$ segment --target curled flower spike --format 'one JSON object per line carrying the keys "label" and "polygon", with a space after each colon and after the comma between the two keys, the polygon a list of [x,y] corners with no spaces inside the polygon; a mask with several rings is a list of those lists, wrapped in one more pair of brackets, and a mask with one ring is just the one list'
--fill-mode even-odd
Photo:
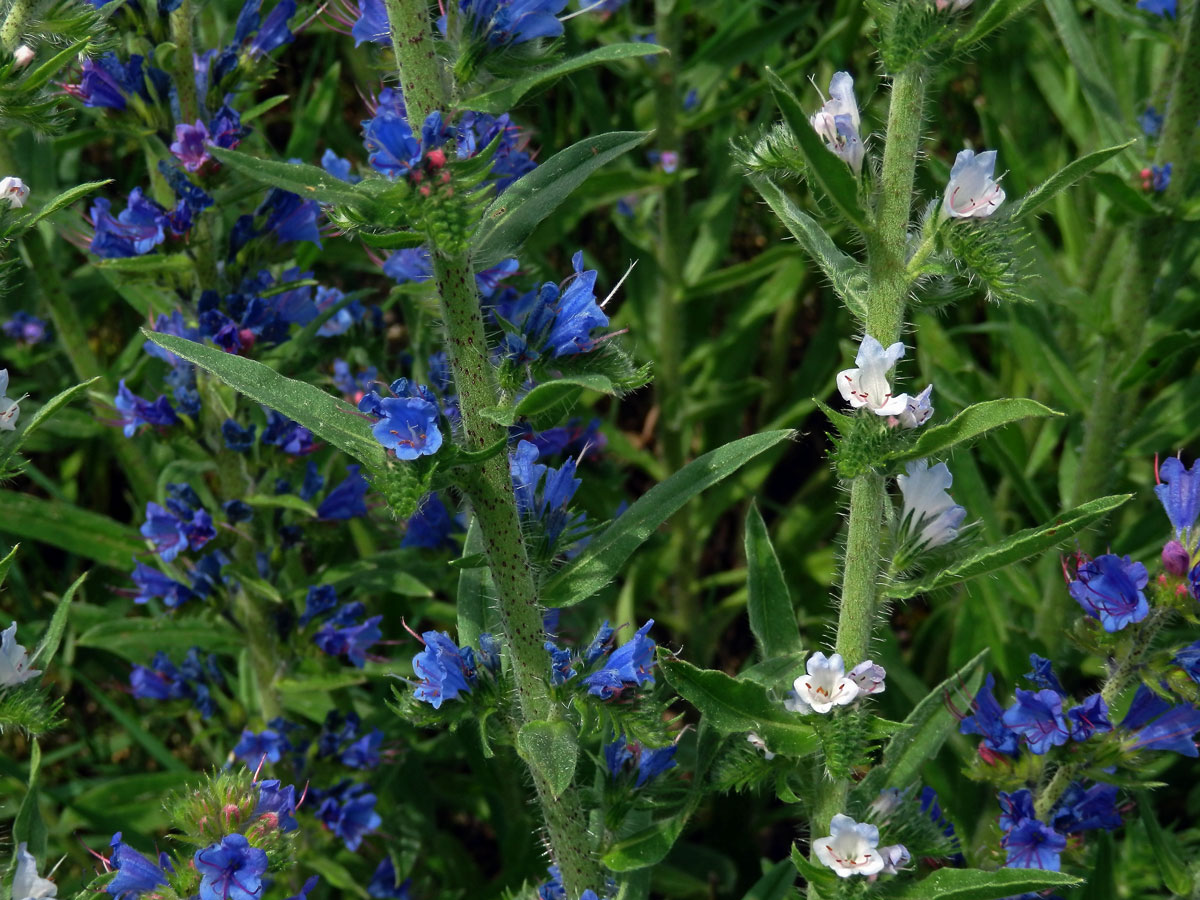
{"label": "curled flower spike", "polygon": [[837,374],[837,386],[843,398],[855,409],[866,407],[879,416],[899,416],[908,410],[909,398],[907,394],[893,396],[891,387],[887,379],[887,374],[904,354],[904,345],[898,341],[885,349],[877,339],[869,335],[864,335],[855,359],[857,368],[843,370]]}
{"label": "curled flower spike", "polygon": [[813,845],[815,854],[820,862],[833,869],[838,876],[845,878],[854,875],[878,875],[890,862],[878,848],[879,832],[876,826],[864,823],[860,824],[847,815],[839,814],[832,817],[830,825],[831,835],[814,839]]}
{"label": "curled flower spike", "polygon": [[836,705],[845,705],[853,701],[860,693],[860,686],[846,673],[842,655],[835,653],[828,658],[820,651],[809,656],[806,667],[808,675],[797,678],[794,683],[794,689],[799,699],[817,713],[826,714]]}
{"label": "curled flower spike", "polygon": [[848,72],[838,72],[833,75],[829,87],[830,96],[817,113],[810,117],[811,126],[825,142],[828,149],[848,164],[856,175],[860,175],[865,151],[860,135],[860,116],[853,90],[853,78]]}
{"label": "curled flower spike", "polygon": [[991,215],[1005,199],[1005,192],[993,178],[997,151],[986,151],[977,155],[971,150],[967,149],[959,152],[956,157],[944,195],[943,212],[951,218],[983,218]]}

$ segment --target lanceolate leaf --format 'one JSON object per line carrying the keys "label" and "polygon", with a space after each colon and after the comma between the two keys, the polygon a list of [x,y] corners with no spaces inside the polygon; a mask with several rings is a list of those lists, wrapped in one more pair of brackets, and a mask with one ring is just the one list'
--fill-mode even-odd
{"label": "lanceolate leaf", "polygon": [[132,568],[131,557],[146,550],[146,545],[135,530],[108,517],[60,501],[43,499],[15,491],[0,490],[0,507],[5,511],[0,517],[0,532],[17,537],[45,543],[124,572]]}
{"label": "lanceolate leaf", "polygon": [[1013,217],[1018,219],[1035,212],[1054,196],[1072,185],[1114,156],[1137,142],[1132,140],[1123,144],[1096,151],[1074,161],[1032,190],[1021,199]]}
{"label": "lanceolate leaf", "polygon": [[0,467],[23,445],[30,435],[58,410],[84,391],[100,377],[99,376],[73,386],[53,397],[34,413],[30,420],[21,430],[16,440],[11,442],[7,448],[0,452]]}
{"label": "lanceolate leaf", "polygon": [[765,73],[785,121],[792,130],[807,163],[806,176],[824,192],[845,218],[861,230],[868,229],[868,219],[858,202],[858,182],[847,163],[830,151],[814,129],[796,97],[773,70],[768,68]]}
{"label": "lanceolate leaf", "polygon": [[7,555],[2,559],[0,559],[0,589],[2,589],[8,573],[20,544],[13,546]]}
{"label": "lanceolate leaf", "polygon": [[1192,896],[1193,879],[1188,866],[1182,858],[1175,836],[1163,830],[1154,813],[1154,806],[1147,791],[1138,791],[1136,795],[1138,802],[1139,814],[1146,831],[1157,866],[1166,886],[1172,893],[1185,897]]}
{"label": "lanceolate leaf", "polygon": [[617,872],[632,871],[656,864],[665,857],[678,838],[685,824],[685,819],[682,815],[668,818],[632,835],[616,844],[604,855],[603,860],[606,867]]}
{"label": "lanceolate leaf", "polygon": [[351,405],[313,385],[284,377],[261,363],[181,338],[143,329],[143,334],[150,340],[215,375],[251,399],[281,413],[307,428],[319,437],[354,457],[370,470],[378,472],[386,467],[387,459],[383,447],[372,435],[369,422]]}
{"label": "lanceolate leaf", "polygon": [[28,221],[20,223],[21,227],[28,228],[61,209],[70,205],[89,194],[110,183],[112,179],[107,180],[85,183],[69,189],[58,195],[30,217]]}
{"label": "lanceolate leaf", "polygon": [[752,503],[747,513],[745,528],[745,547],[748,571],[748,611],[751,629],[764,659],[795,653],[802,649],[801,641],[792,602],[779,561],[757,505]]}
{"label": "lanceolate leaf", "polygon": [[1064,873],[1043,870],[1002,868],[997,870],[957,869],[942,868],[923,879],[909,883],[897,893],[890,895],[891,900],[997,900],[1020,894],[1038,892],[1052,888],[1068,888],[1080,884],[1080,879]]}
{"label": "lanceolate leaf", "polygon": [[1133,495],[1125,494],[1098,498],[1061,515],[1052,522],[1021,531],[1000,542],[979,550],[947,568],[920,579],[884,586],[883,593],[891,599],[907,599],[922,593],[950,586],[993,571],[1048,550],[1064,542],[1125,503]]}
{"label": "lanceolate leaf", "polygon": [[51,662],[57,650],[66,627],[70,606],[75,594],[87,577],[87,573],[83,573],[70,587],[60,600],[51,619],[50,623],[35,651],[30,662],[39,664],[43,668]]}
{"label": "lanceolate leaf", "polygon": [[576,560],[547,581],[543,587],[541,601],[548,606],[566,607],[581,602],[594,594],[611,581],[632,553],[691,498],[730,475],[750,460],[791,436],[791,430],[779,430],[754,435],[731,442],[698,458],[641,497],[589,544]]}
{"label": "lanceolate leaf", "polygon": [[719,671],[701,669],[678,659],[660,661],[660,666],[672,687],[701,712],[709,726],[723,733],[731,733],[755,731],[765,742],[770,751],[792,757],[804,757],[814,752],[822,745],[813,728],[805,723],[801,715],[786,710],[781,702],[771,700],[765,688],[758,684],[733,678]]}
{"label": "lanceolate leaf", "polygon": [[1035,4],[1038,0],[994,0],[983,9],[967,32],[956,43],[956,50],[963,51],[975,46],[990,33],[1000,28]]}
{"label": "lanceolate leaf", "polygon": [[[480,633],[487,631],[486,610],[490,597],[494,596],[489,569],[484,566],[462,568],[459,573],[456,605],[458,629],[457,639],[460,646],[477,646]],[[472,519],[463,547],[463,558],[482,554],[484,550],[482,534],[477,520]]]}
{"label": "lanceolate leaf", "polygon": [[209,146],[208,151],[224,165],[262,184],[292,192],[306,199],[314,199],[322,203],[358,207],[364,205],[364,197],[349,184],[312,165],[260,159],[241,152]]}
{"label": "lanceolate leaf", "polygon": [[555,65],[534,72],[524,77],[502,84],[499,88],[463,101],[462,108],[497,114],[507,112],[516,106],[518,102],[535,90],[546,87],[566,75],[603,63],[653,55],[666,52],[665,48],[649,43],[622,43],[600,47],[579,55],[571,57]]}
{"label": "lanceolate leaf", "polygon": [[538,384],[513,407],[497,407],[486,410],[484,414],[501,424],[507,426],[512,425],[519,417],[531,417],[551,410],[560,409],[565,412],[574,404],[583,389],[611,394],[617,391],[611,380],[600,374],[567,376]]}
{"label": "lanceolate leaf", "polygon": [[513,256],[539,223],[556,210],[587,177],[613,159],[641,144],[648,137],[648,132],[612,132],[589,137],[556,154],[507,188],[487,209],[472,238],[473,257],[476,270],[485,269]]}
{"label": "lanceolate leaf", "polygon": [[545,781],[554,796],[558,797],[571,786],[578,755],[577,740],[574,727],[564,720],[526,722],[517,734],[517,746],[521,756]]}
{"label": "lanceolate leaf", "polygon": [[194,618],[183,620],[156,617],[152,618],[120,618],[98,623],[80,635],[77,642],[79,646],[105,649],[137,664],[147,664],[158,650],[181,656],[194,645],[207,652],[229,652],[231,647],[240,647],[244,641],[233,627],[220,620],[205,621]]}
{"label": "lanceolate leaf", "polygon": [[1033,400],[1017,398],[1005,398],[976,404],[966,408],[945,424],[924,428],[916,442],[906,448],[889,455],[889,460],[901,462],[918,459],[942,453],[960,443],[971,440],[990,430],[1025,418],[1039,416],[1056,416],[1061,414]]}
{"label": "lanceolate leaf", "polygon": [[864,322],[866,318],[866,274],[853,259],[838,248],[818,223],[797,207],[782,189],[766,176],[756,175],[749,177],[752,183],[794,237],[817,264],[855,317]]}

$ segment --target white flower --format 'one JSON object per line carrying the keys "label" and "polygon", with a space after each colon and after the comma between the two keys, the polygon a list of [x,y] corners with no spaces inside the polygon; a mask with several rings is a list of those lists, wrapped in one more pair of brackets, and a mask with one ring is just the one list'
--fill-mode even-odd
{"label": "white flower", "polygon": [[896,875],[911,860],[911,856],[907,848],[900,844],[879,848],[879,854],[884,858],[884,865],[879,874]]}
{"label": "white flower", "polygon": [[910,429],[923,425],[930,417],[934,411],[930,402],[933,385],[929,384],[919,395],[908,397],[907,406],[893,421],[889,421],[888,425],[898,425],[903,428]]}
{"label": "white flower", "polygon": [[864,335],[855,359],[856,368],[840,371],[837,376],[837,386],[843,398],[854,408],[866,407],[881,416],[898,416],[909,408],[909,397],[905,394],[894,396],[887,377],[889,372],[904,354],[904,346],[900,341],[885,349],[878,340],[869,335]]}
{"label": "white flower", "polygon": [[869,876],[880,873],[887,863],[882,854],[877,850],[879,835],[877,827],[869,824],[860,824],[847,815],[840,814],[833,816],[830,825],[831,835],[814,840],[814,849],[818,860],[842,877],[848,877],[856,874]]}
{"label": "white flower", "polygon": [[981,217],[989,216],[1005,200],[1005,192],[993,179],[997,151],[986,151],[977,155],[971,150],[967,149],[958,153],[944,194],[943,211],[952,218]]}
{"label": "white flower", "polygon": [[747,741],[763,754],[765,760],[770,760],[774,759],[776,755],[768,750],[764,740],[755,732],[750,732],[747,736]]}
{"label": "white flower", "polygon": [[14,622],[0,634],[0,687],[7,687],[20,684],[40,674],[40,670],[33,670],[28,668],[29,662],[25,648],[15,642],[17,623]]}
{"label": "white flower", "polygon": [[0,180],[0,199],[8,200],[13,208],[20,208],[24,206],[25,201],[29,195],[30,190],[21,179],[14,176],[8,176]]}
{"label": "white flower", "polygon": [[7,369],[0,369],[0,430],[15,430],[20,411],[19,406],[19,400],[12,400],[6,396],[9,380]]}
{"label": "white flower", "polygon": [[896,476],[903,498],[903,509],[901,517],[901,531],[916,549],[940,546],[955,538],[967,511],[955,503],[948,493],[953,477],[944,462],[930,468],[926,459],[909,462],[906,467],[907,475]]}
{"label": "white flower", "polygon": [[12,884],[12,900],[43,900],[43,898],[55,899],[57,887],[50,879],[40,878],[37,874],[37,865],[34,856],[28,852],[26,842],[18,844],[17,855],[18,862]]}
{"label": "white flower", "polygon": [[870,695],[884,692],[886,672],[884,668],[873,663],[869,658],[853,668],[848,677],[856,684],[860,695]]}
{"label": "white flower", "polygon": [[794,689],[800,701],[811,707],[814,712],[822,714],[828,713],[835,705],[845,705],[853,701],[859,693],[859,689],[855,682],[846,676],[843,658],[837,652],[828,658],[821,652],[816,652],[809,657],[806,667],[808,675],[797,678],[794,683]]}
{"label": "white flower", "polygon": [[14,52],[14,67],[19,68],[27,66],[35,57],[35,51],[27,45],[22,44]]}
{"label": "white flower", "polygon": [[830,150],[849,165],[856,175],[860,174],[865,150],[860,135],[860,116],[853,90],[853,79],[848,72],[838,72],[833,75],[829,87],[830,96],[828,100],[823,99],[823,106],[810,119],[812,126]]}

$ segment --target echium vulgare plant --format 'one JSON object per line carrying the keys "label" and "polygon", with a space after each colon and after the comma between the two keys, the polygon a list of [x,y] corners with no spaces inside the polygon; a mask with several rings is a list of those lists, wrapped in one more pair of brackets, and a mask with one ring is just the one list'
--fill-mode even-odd
{"label": "echium vulgare plant", "polygon": [[[1157,467],[1157,493],[1173,528],[1159,572],[1114,551],[1065,562],[1067,585],[1050,599],[1082,614],[1067,636],[1098,665],[1084,672],[1037,655],[1009,704],[980,653],[893,721],[874,713],[890,686],[877,633],[890,604],[949,589],[1068,543],[1130,498],[1086,496],[1044,523],[981,547],[951,489],[968,444],[1019,420],[1057,415],[1035,399],[984,397],[952,417],[937,416],[936,384],[905,382],[898,365],[922,344],[911,312],[984,292],[998,304],[1024,300],[1029,220],[1046,203],[1126,149],[1126,144],[1090,152],[1022,197],[1008,195],[997,149],[936,147],[954,162],[938,196],[916,196],[935,75],[976,48],[1024,7],[1022,2],[870,1],[878,63],[799,97],[774,70],[765,75],[783,120],[735,151],[748,180],[832,286],[857,325],[856,350],[828,386],[832,468],[849,496],[834,634],[805,647],[782,568],[756,505],[745,516],[746,602],[758,658],[735,677],[666,650],[628,596],[606,618],[595,601],[637,548],[689,500],[794,436],[787,429],[753,434],[686,461],[679,393],[664,397],[670,475],[626,509],[580,502],[606,444],[597,423],[567,416],[585,391],[619,397],[649,382],[616,324],[622,288],[570,241],[559,247],[560,272],[527,260],[525,241],[590,175],[647,140],[645,132],[608,132],[539,152],[511,105],[590,63],[643,57],[658,70],[661,175],[678,174],[678,59],[653,59],[681,45],[672,2],[654,4],[666,49],[644,39],[569,55],[567,0],[450,0],[362,0],[314,7],[246,0],[226,21],[192,0],[81,4],[66,31],[94,23],[97,35],[37,66],[53,42],[40,7],[14,1],[1,32],[9,80],[141,156],[128,184],[90,184],[45,203],[14,173],[0,182],[0,239],[21,243],[52,322],[24,312],[2,327],[27,352],[57,333],[81,383],[30,412],[23,380],[0,368],[0,476],[20,474],[19,448],[58,409],[86,391],[129,475],[137,528],[105,537],[137,616],[92,625],[80,643],[120,653],[127,688],[148,720],[182,719],[211,775],[167,797],[171,853],[116,835],[95,847],[99,888],[122,899],[293,900],[332,891],[399,900],[437,894],[464,854],[430,831],[463,827],[436,804],[476,806],[502,849],[496,892],[545,900],[647,899],[654,874],[709,798],[754,789],[772,792],[802,836],[752,896],[785,898],[800,875],[809,897],[1025,898],[1078,885],[1115,831],[1139,817],[1172,890],[1185,895],[1191,878],[1156,823],[1144,772],[1171,753],[1195,756],[1200,644],[1180,638],[1200,595],[1200,474],[1173,456]],[[269,87],[305,27],[344,28],[361,48],[358,91],[361,150],[318,153],[318,133],[343,73],[335,66],[302,98],[277,160]],[[148,324],[111,369],[99,364],[35,225],[93,191],[81,220],[51,220]],[[35,679],[54,656],[78,582],[65,595],[32,655],[5,628],[0,653],[0,721],[36,738],[62,715]],[[954,826],[923,767],[955,733],[981,737],[967,774],[996,792],[996,816],[975,834]],[[30,743],[28,791],[15,816],[10,900],[54,897],[35,787],[42,751]],[[662,283],[673,291],[683,283],[680,178],[664,187]],[[665,298],[660,366],[672,391],[681,379],[678,296]],[[1167,195],[1187,162],[1156,159],[1146,190]],[[1195,56],[1195,2],[1183,13],[1178,72]],[[148,728],[136,738],[173,775],[182,764]],[[1166,106],[1165,146],[1176,147],[1189,101]],[[395,284],[381,304],[359,276],[376,268]],[[883,121],[858,100],[879,92],[870,71],[889,85]],[[812,192],[808,212],[785,186],[802,181]],[[608,16],[619,2],[582,6]],[[62,92],[40,95],[53,74]]]}

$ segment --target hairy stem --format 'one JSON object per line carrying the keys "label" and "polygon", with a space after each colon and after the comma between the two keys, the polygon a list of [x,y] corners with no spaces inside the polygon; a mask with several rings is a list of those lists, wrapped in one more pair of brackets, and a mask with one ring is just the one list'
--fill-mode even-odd
{"label": "hairy stem", "polygon": [[[498,607],[516,690],[515,725],[557,719],[559,715],[548,685],[549,668],[536,577],[529,560],[505,453],[482,462],[468,477],[467,490],[479,527],[498,598]],[[447,340],[447,354],[457,390],[462,428],[469,448],[479,450],[505,439],[506,430],[483,413],[501,402],[500,390],[490,358],[481,307],[469,253],[433,250],[433,265]],[[431,111],[448,106],[448,94],[429,30],[428,5],[422,0],[386,0],[403,95],[410,122],[418,125]],[[592,852],[586,817],[577,790],[572,786],[557,796],[533,766],[530,770],[543,814],[551,857],[559,867],[568,896],[574,900],[587,889],[603,889],[604,875]]]}
{"label": "hairy stem", "polygon": [[13,0],[8,12],[0,26],[0,43],[7,52],[12,53],[20,46],[22,33],[25,27],[25,23],[31,11],[31,0]]}

